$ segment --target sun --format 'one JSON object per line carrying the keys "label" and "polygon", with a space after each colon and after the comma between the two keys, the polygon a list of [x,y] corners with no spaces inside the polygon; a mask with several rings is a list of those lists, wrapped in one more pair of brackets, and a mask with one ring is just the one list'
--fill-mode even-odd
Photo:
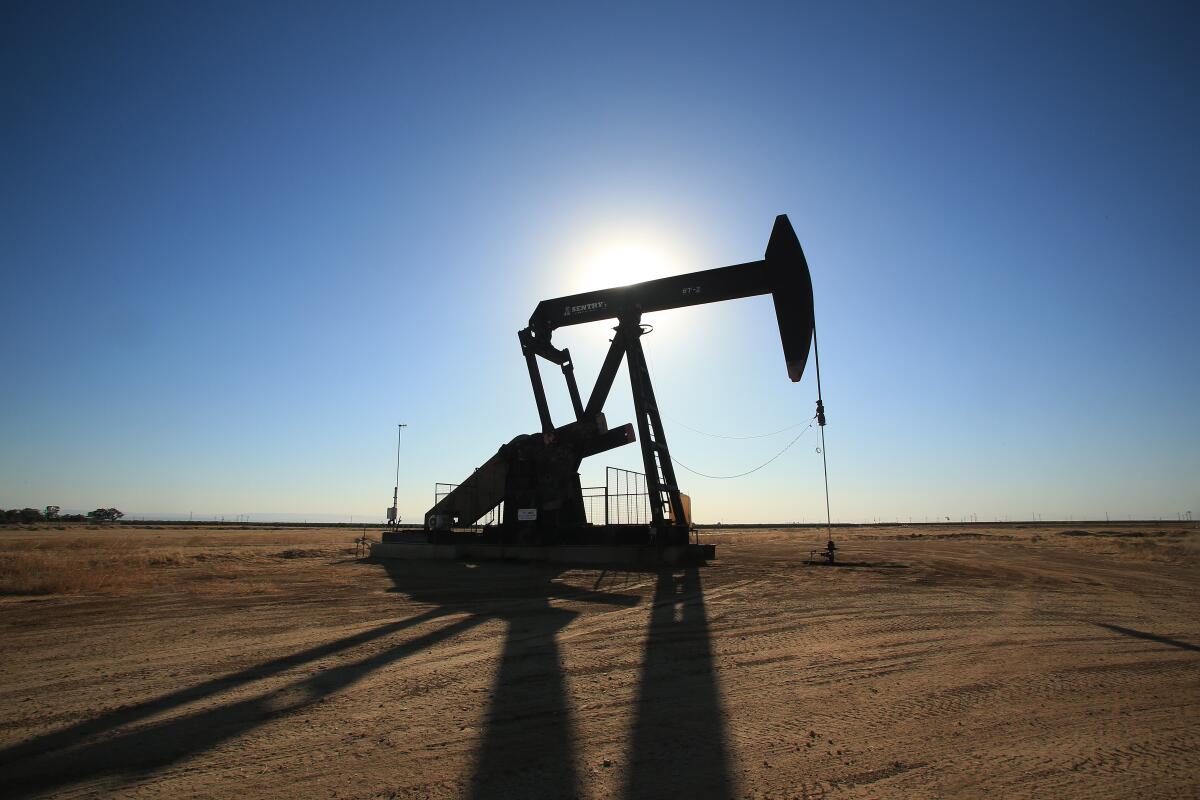
{"label": "sun", "polygon": [[663,236],[645,232],[627,232],[610,232],[596,237],[580,246],[574,264],[575,291],[580,292],[627,285],[687,271],[687,267],[681,248],[674,246]]}

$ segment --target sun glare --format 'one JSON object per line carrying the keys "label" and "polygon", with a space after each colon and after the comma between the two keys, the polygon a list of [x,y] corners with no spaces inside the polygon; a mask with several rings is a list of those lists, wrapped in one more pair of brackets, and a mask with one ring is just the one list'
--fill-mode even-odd
{"label": "sun glare", "polygon": [[625,285],[688,271],[679,248],[673,247],[660,237],[624,234],[600,237],[580,249],[578,258],[573,260],[576,265],[575,290],[579,292]]}

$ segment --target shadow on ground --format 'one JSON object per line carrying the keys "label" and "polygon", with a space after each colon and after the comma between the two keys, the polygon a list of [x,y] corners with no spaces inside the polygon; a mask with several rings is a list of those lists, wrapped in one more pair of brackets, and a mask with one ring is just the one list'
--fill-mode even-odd
{"label": "shadow on ground", "polygon": [[5,797],[50,792],[70,784],[111,776],[130,778],[148,775],[177,761],[201,753],[279,717],[295,713],[353,684],[369,673],[429,647],[478,623],[472,618],[460,620],[409,641],[351,663],[325,670],[280,688],[247,698],[192,712],[122,732],[115,731],[158,714],[238,688],[253,681],[342,652],[441,615],[428,612],[408,620],[380,626],[369,631],[115,711],[0,751],[0,769],[4,776],[2,788]]}
{"label": "shadow on ground", "polygon": [[[550,602],[557,599],[630,607],[639,604],[640,597],[598,590],[605,576],[601,571],[590,589],[557,581],[561,571],[550,566],[379,561],[399,593],[436,607],[419,615],[380,626],[116,710],[0,750],[1,795],[18,796],[55,792],[71,784],[99,780],[126,782],[140,779],[243,735],[268,722],[301,711],[373,673],[441,643],[491,618],[506,623],[502,655],[470,784],[470,797],[564,798],[580,795],[574,727],[558,643],[559,635],[579,614]],[[658,573],[636,704],[625,795],[631,798],[658,797],[670,792],[694,798],[725,798],[733,794],[723,715],[713,662],[699,569]],[[349,654],[416,626],[435,622],[444,617],[454,619],[413,639],[379,648],[352,661],[294,680],[279,688],[246,696],[251,684],[330,657]],[[206,706],[156,720],[195,702]]]}
{"label": "shadow on ground", "polygon": [[504,642],[470,784],[469,797],[570,798],[581,794],[575,767],[575,737],[558,644],[558,633],[575,619],[579,613],[550,604],[556,598],[629,607],[637,604],[640,598],[572,586],[555,580],[563,570],[549,565],[496,563],[469,564],[384,560],[379,561],[394,583],[394,590],[418,602],[435,604],[445,613],[468,613],[471,619],[498,619],[504,622]]}
{"label": "shadow on ground", "polygon": [[1102,623],[1095,623],[1101,628],[1130,637],[1151,641],[1190,651],[1200,652],[1200,646],[1184,641],[1138,630],[1115,625]]}
{"label": "shadow on ground", "polygon": [[[393,560],[384,564],[398,591],[422,602],[436,602],[446,612],[464,610],[503,619],[507,625],[502,655],[470,785],[471,798],[567,798],[580,796],[575,730],[557,638],[578,614],[550,604],[550,599],[557,598],[629,607],[638,603],[638,597],[572,587],[555,580],[561,570],[547,565],[479,564],[473,576],[429,586],[428,565]],[[731,797],[733,792],[723,715],[713,660],[699,568],[690,567],[684,570],[658,572],[645,647],[627,763],[626,798],[651,798],[675,794],[701,800]],[[593,585],[599,587],[606,577],[600,571]]]}
{"label": "shadow on ground", "polygon": [[810,567],[831,568],[835,569],[842,568],[898,569],[907,569],[909,565],[900,563],[888,562],[844,561],[839,561],[832,563],[814,560],[805,562],[803,566]]}
{"label": "shadow on ground", "polygon": [[665,571],[659,574],[649,625],[635,715],[625,796],[629,798],[658,798],[672,796],[692,798],[728,798],[734,793],[724,717],[713,657],[700,574],[696,567],[690,567],[680,575]]}

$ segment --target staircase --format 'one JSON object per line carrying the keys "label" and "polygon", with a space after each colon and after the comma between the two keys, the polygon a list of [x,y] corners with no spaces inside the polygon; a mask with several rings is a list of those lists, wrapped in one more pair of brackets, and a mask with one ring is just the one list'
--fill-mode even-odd
{"label": "staircase", "polygon": [[508,471],[508,461],[503,448],[456,487],[438,501],[426,514],[426,528],[445,529],[471,526],[500,503],[504,499],[505,483]]}
{"label": "staircase", "polygon": [[665,533],[670,527],[687,526],[688,522],[673,466],[640,339],[643,332],[640,326],[624,332],[627,337],[626,352],[635,408],[636,423],[641,444],[652,517],[652,526],[656,535]]}

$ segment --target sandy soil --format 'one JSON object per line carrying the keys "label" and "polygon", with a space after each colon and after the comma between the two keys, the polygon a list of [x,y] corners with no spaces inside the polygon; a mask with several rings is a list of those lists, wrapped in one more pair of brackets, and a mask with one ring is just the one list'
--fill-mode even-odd
{"label": "sandy soil", "polygon": [[1200,797],[1200,531],[1173,522],[1148,525],[859,528],[839,533],[846,566],[804,566],[807,551],[823,541],[818,531],[714,533],[720,559],[707,567],[659,574],[550,569],[525,565],[358,561],[348,531],[178,530],[0,530],[0,567],[11,580],[29,557],[120,572],[121,579],[38,595],[0,594],[0,795],[13,796],[435,798],[682,797],[816,798],[901,797]]}

